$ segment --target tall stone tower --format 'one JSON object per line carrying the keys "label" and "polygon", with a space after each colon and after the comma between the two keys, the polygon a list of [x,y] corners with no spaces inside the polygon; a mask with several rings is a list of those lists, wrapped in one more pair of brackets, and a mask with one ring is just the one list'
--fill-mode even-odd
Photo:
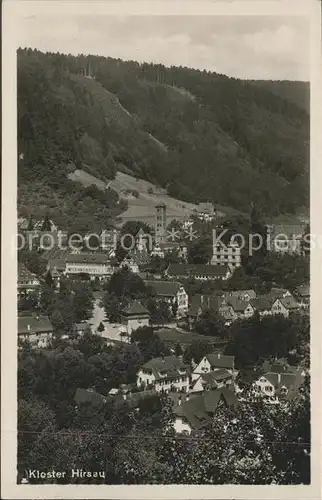
{"label": "tall stone tower", "polygon": [[166,205],[163,203],[159,203],[156,207],[155,233],[155,243],[158,244],[162,243],[165,241],[166,233]]}

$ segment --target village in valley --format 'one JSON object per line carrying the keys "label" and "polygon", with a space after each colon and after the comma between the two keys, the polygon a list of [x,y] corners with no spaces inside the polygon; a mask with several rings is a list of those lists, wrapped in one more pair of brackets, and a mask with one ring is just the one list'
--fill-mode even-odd
{"label": "village in valley", "polygon": [[[311,480],[310,290],[309,147],[309,83],[302,81],[248,80],[188,67],[140,62],[100,56],[63,54],[22,47],[18,52],[18,179],[17,280],[18,422],[17,484],[202,485],[309,485]],[[128,32],[132,25],[109,16],[109,21]]]}
{"label": "village in valley", "polygon": [[[168,218],[166,204],[156,204],[153,228],[140,219],[125,222],[123,226],[103,231],[98,235],[85,234],[82,242],[70,249],[66,243],[70,235],[58,229],[48,217],[38,223],[25,219],[19,221],[19,231],[26,241],[32,241],[32,248],[21,250],[18,266],[18,338],[20,351],[37,350],[45,360],[53,353],[72,348],[95,354],[99,378],[92,377],[90,385],[80,384],[67,389],[74,392],[71,402],[75,409],[88,405],[93,409],[111,404],[116,409],[127,403],[129,411],[157,396],[167,397],[173,416],[171,426],[176,435],[192,435],[216,421],[222,407],[229,408],[231,419],[238,415],[238,407],[255,401],[269,408],[292,405],[303,398],[309,372],[309,311],[310,293],[308,280],[297,281],[296,273],[291,271],[290,287],[282,286],[280,280],[286,278],[284,271],[275,282],[270,277],[267,282],[245,273],[244,267],[271,256],[278,261],[304,262],[308,258],[303,246],[304,226],[288,231],[289,241],[276,242],[270,251],[260,249],[250,257],[245,256],[241,247],[234,242],[215,241],[212,228],[229,227],[229,223],[218,216],[212,203],[203,203],[183,220]],[[118,363],[118,352],[122,361],[121,374],[111,375],[104,363],[105,352],[113,352],[114,362]],[[263,227],[266,238],[273,226],[261,225],[253,208],[250,218],[254,228]],[[124,352],[134,346],[137,350],[128,361],[124,362]]]}

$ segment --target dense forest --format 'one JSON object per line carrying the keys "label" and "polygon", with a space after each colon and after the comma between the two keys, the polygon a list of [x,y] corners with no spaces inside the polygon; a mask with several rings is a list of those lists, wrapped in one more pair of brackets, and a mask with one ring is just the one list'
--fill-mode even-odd
{"label": "dense forest", "polygon": [[19,163],[19,211],[23,216],[47,207],[63,226],[70,225],[72,221],[86,224],[87,217],[105,224],[123,208],[118,202],[116,193],[110,190],[104,193],[104,199],[96,192],[84,193],[83,188],[68,180],[67,174],[77,168],[81,168],[103,180],[112,179],[118,169],[167,188],[169,194],[182,200],[195,202],[208,200],[248,212],[252,201],[265,214],[294,213],[309,205],[309,141],[308,84],[297,82],[248,82],[213,73],[186,68],[139,63],[95,56],[77,56],[40,52],[32,49],[18,49],[18,141]]}

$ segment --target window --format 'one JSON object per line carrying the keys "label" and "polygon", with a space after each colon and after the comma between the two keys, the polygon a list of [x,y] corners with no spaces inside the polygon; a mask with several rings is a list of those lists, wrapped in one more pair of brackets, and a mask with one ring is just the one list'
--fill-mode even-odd
{"label": "window", "polygon": [[272,392],[272,387],[270,386],[265,386],[265,391],[270,392]]}

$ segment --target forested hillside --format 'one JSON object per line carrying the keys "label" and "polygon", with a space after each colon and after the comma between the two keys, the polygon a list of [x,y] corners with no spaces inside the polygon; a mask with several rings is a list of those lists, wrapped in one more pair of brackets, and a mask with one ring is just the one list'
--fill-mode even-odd
{"label": "forested hillside", "polygon": [[86,57],[47,53],[26,49],[18,51],[18,150],[20,154],[19,167],[19,210],[25,215],[46,205],[61,220],[69,224],[73,221],[89,221],[93,215],[98,224],[105,223],[123,208],[117,202],[117,195],[112,191],[98,193],[94,189],[89,192],[67,179],[67,174],[76,168],[81,168],[103,180],[110,179],[120,170],[153,182],[167,188],[169,194],[185,201],[201,201],[208,200],[249,212],[251,202],[255,203],[264,214],[293,213],[309,203],[309,116],[305,104],[309,85],[290,82],[276,86],[276,82],[265,82],[264,86],[255,82],[243,81],[216,74],[179,67],[166,68],[160,65],[144,64],[94,56]]}

